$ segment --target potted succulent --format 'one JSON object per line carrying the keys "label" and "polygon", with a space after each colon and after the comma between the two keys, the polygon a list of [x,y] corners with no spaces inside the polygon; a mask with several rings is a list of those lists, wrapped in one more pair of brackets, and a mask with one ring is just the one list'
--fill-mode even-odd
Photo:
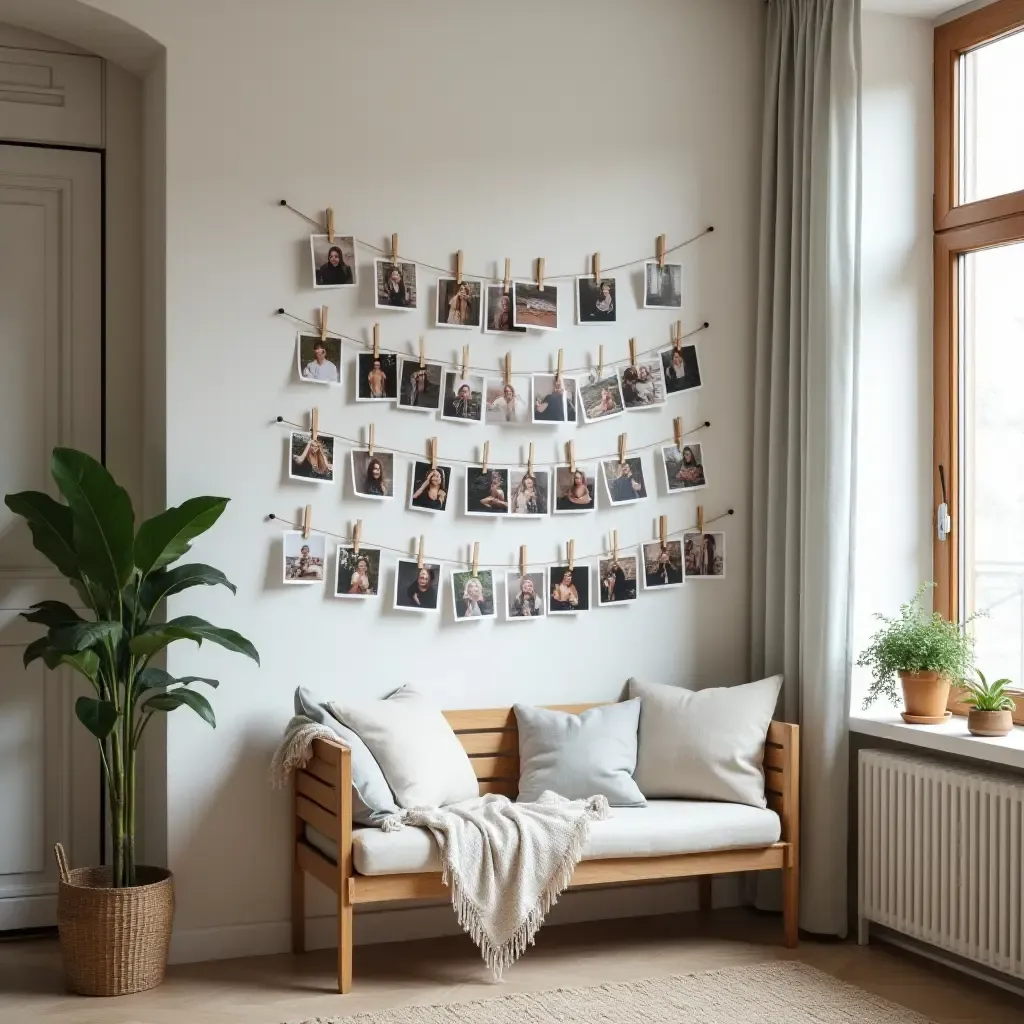
{"label": "potted succulent", "polygon": [[1013,719],[1012,714],[1017,705],[1007,691],[1013,682],[1009,679],[1004,678],[988,682],[981,670],[976,670],[977,680],[965,679],[961,681],[966,692],[961,698],[960,703],[966,705],[970,708],[968,715],[968,729],[971,734],[984,737],[1000,737],[1009,734],[1013,727]]}
{"label": "potted succulent", "polygon": [[963,679],[973,669],[974,637],[966,628],[974,617],[961,624],[944,619],[938,612],[926,612],[922,603],[923,595],[935,584],[923,583],[912,600],[900,606],[899,616],[875,615],[884,625],[874,635],[857,662],[858,666],[871,668],[872,680],[864,702],[865,709],[882,697],[899,706],[899,695],[895,680],[900,679],[904,706],[903,719],[912,724],[937,724],[949,716],[946,710],[951,680]]}
{"label": "potted succulent", "polygon": [[29,644],[24,654],[25,666],[41,658],[48,668],[68,667],[83,676],[93,694],[77,698],[75,716],[97,740],[110,813],[112,865],[69,870],[61,846],[56,850],[61,879],[58,895],[58,926],[68,987],[82,994],[113,995],[150,988],[163,981],[173,914],[173,883],[168,870],[135,864],[136,767],[138,750],[152,716],[188,707],[212,727],[216,722],[211,704],[193,685],[218,686],[218,680],[190,676],[175,678],[154,663],[168,645],[178,640],[209,641],[259,662],[256,648],[240,634],[187,614],[164,622],[159,616],[165,598],[197,585],[220,585],[236,590],[220,570],[201,563],[171,565],[189,551],[191,541],[214,525],[228,503],[225,497],[196,497],[136,525],[131,499],[101,464],[83,452],[59,447],[52,452],[51,472],[65,505],[45,493],[29,491],[5,495],[6,506],[27,521],[35,547],[67,578],[88,618],[63,601],[47,600],[34,605],[23,617],[46,628],[46,634]]}

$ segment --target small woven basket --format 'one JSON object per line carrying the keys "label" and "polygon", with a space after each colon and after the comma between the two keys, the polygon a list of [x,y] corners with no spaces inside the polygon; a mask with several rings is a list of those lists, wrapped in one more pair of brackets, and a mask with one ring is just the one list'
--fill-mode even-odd
{"label": "small woven basket", "polygon": [[74,993],[95,996],[114,996],[147,990],[163,983],[169,949],[174,908],[173,881],[170,871],[140,865],[136,870],[139,885],[126,888],[111,888],[112,871],[110,867],[69,869],[63,847],[58,843],[55,852],[60,873],[57,913],[60,944],[67,986]]}

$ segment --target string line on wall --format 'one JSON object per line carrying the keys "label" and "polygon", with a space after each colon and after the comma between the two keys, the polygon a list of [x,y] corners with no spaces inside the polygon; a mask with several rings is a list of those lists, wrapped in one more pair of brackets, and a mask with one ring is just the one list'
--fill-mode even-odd
{"label": "string line on wall", "polygon": [[[522,561],[516,560],[512,563],[488,562],[477,561],[477,567],[495,569],[507,569],[516,567],[545,566],[560,564],[559,560],[548,559],[539,561]],[[396,554],[404,558],[416,558],[419,553],[408,549],[373,543],[360,534],[359,545]],[[423,559],[437,563],[451,565],[473,565],[472,559],[442,557],[423,552]],[[272,521],[279,522],[296,530],[303,530],[303,523],[289,520],[270,512],[267,518]],[[351,535],[318,529],[313,531],[351,544],[355,538]],[[700,525],[696,524],[673,531],[665,531],[665,538],[698,531]],[[704,518],[703,527],[733,515],[735,510],[731,508],[715,517]],[[574,556],[577,561],[603,557],[612,553],[610,548],[606,550],[584,555]],[[659,537],[651,540],[617,545],[619,550],[637,547],[644,543],[658,543]]]}
{"label": "string line on wall", "polygon": [[[601,276],[607,276],[615,271],[639,265],[654,260],[662,260],[670,254],[686,247],[715,230],[712,225],[670,248],[663,249],[651,256],[647,256],[601,269]],[[280,199],[279,206],[286,208],[317,228],[319,233],[328,234],[327,225],[297,209],[285,200]],[[400,259],[435,272],[441,276],[453,276],[453,269],[441,267],[398,253]],[[491,283],[501,283],[505,278],[467,272],[463,270],[460,276]],[[384,249],[358,238],[353,238],[356,243],[389,259],[393,255],[391,251]],[[586,273],[560,274],[550,274],[546,272],[542,275],[545,281],[558,280],[573,280],[577,277],[590,276]],[[335,236],[340,233],[334,230]]]}
{"label": "string line on wall", "polygon": [[[640,446],[626,448],[602,455],[578,456],[574,454],[573,461],[584,463],[618,458],[623,454],[628,455],[648,451],[661,445],[676,442],[677,438],[673,436]],[[374,451],[382,451],[405,456],[422,461],[427,461],[429,457],[420,452],[391,447],[381,444],[374,439],[372,445]],[[318,434],[331,437],[352,447],[361,449],[369,447],[369,443],[322,429],[318,426]],[[440,462],[471,466],[482,466],[482,459],[469,459],[447,456],[439,457]],[[276,423],[307,433],[312,429],[309,425],[304,425],[276,416]],[[494,465],[526,465],[523,459],[505,460],[489,457],[486,463]],[[710,427],[712,421],[706,420],[697,426],[680,433],[679,438],[686,437]],[[533,466],[549,467],[564,466],[570,463],[568,458],[549,462],[534,460]]]}
{"label": "string line on wall", "polygon": [[[563,368],[562,373],[569,374],[592,371],[596,367],[610,368],[624,363],[629,363],[642,356],[660,352],[670,347],[680,347],[682,342],[708,329],[711,324],[705,320],[700,326],[686,333],[675,333],[676,329],[672,328],[673,333],[668,345],[661,345],[627,355],[620,359],[608,360],[586,366]],[[322,331],[321,326],[290,312],[283,307],[277,307],[276,313],[306,326],[319,333],[367,348],[375,348],[375,351],[397,356],[409,360],[419,358],[418,353],[405,353],[379,345],[375,346],[372,341],[368,341],[331,330]],[[424,354],[425,361],[458,369],[473,370],[480,373],[493,375],[497,372],[494,367],[484,367],[462,362],[434,358]],[[517,368],[513,375],[548,374],[552,372],[550,366],[539,369]]]}

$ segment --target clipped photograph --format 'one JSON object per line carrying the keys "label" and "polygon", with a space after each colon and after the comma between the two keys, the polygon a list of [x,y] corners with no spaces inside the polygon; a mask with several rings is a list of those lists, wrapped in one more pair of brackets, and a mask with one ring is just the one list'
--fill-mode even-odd
{"label": "clipped photograph", "polygon": [[577,324],[582,325],[616,322],[616,282],[614,278],[603,278],[597,281],[592,275],[588,277],[576,277],[576,294]]}
{"label": "clipped photograph", "polygon": [[439,590],[441,571],[441,564],[425,562],[420,566],[417,560],[399,558],[396,563],[395,576],[394,607],[398,610],[429,613],[437,613],[440,607]]}
{"label": "clipped photograph", "polygon": [[690,390],[695,390],[701,387],[701,378],[696,344],[667,348],[659,353],[663,367],[666,393],[670,395]]}
{"label": "clipped photograph", "polygon": [[683,534],[683,561],[686,578],[725,578],[725,532],[706,532],[702,534],[695,531]]}
{"label": "clipped photograph", "polygon": [[662,447],[662,463],[665,475],[666,486],[669,493],[682,493],[689,490],[695,490],[705,487],[707,483],[701,443],[691,443],[680,448],[674,445]]}
{"label": "clipped photograph", "polygon": [[469,374],[465,377],[454,371],[445,371],[444,379],[441,418],[463,422],[478,423],[483,421],[484,378],[482,375]]}
{"label": "clipped photograph", "polygon": [[590,611],[590,574],[588,565],[575,565],[571,570],[567,564],[548,567],[548,598],[550,615],[565,614]]}
{"label": "clipped photograph", "polygon": [[463,280],[459,282],[454,278],[439,278],[437,282],[437,306],[435,312],[435,326],[468,329],[480,329],[482,321],[482,286],[480,281]]}
{"label": "clipped photograph", "polygon": [[398,408],[427,412],[437,411],[440,407],[442,383],[444,370],[442,364],[426,362],[421,366],[418,358],[401,358],[398,397]]}
{"label": "clipped photograph", "polygon": [[513,326],[538,330],[557,330],[559,325],[559,290],[556,284],[547,284],[542,288],[534,282],[516,281],[513,285]]}
{"label": "clipped photograph", "polygon": [[394,468],[394,453],[375,451],[372,456],[368,450],[353,450],[351,454],[353,487],[356,494],[361,497],[381,500],[393,498],[395,491]]}
{"label": "clipped photograph", "polygon": [[351,546],[337,545],[335,589],[334,596],[341,598],[370,598],[379,596],[381,560],[381,550],[360,545],[358,552]]}
{"label": "clipped photograph", "polygon": [[288,449],[288,467],[289,477],[293,479],[323,483],[333,483],[335,476],[334,463],[335,437],[321,433],[314,440],[310,432],[291,432]]}
{"label": "clipped photograph", "polygon": [[618,376],[613,370],[601,378],[596,380],[596,374],[579,383],[579,402],[585,423],[590,423],[620,415],[624,410],[623,401]]}
{"label": "clipped photograph", "polygon": [[310,242],[314,288],[322,289],[352,286],[357,285],[357,273],[355,253],[355,242],[353,237],[335,235],[332,240],[328,240],[328,235],[310,235]]}
{"label": "clipped photograph", "polygon": [[602,465],[608,499],[612,505],[621,505],[646,499],[647,493],[641,456],[634,456],[621,461],[617,459],[605,460]]}
{"label": "clipped photograph", "polygon": [[619,380],[624,407],[628,410],[654,408],[664,405],[666,400],[666,391],[662,365],[659,357],[648,360],[640,360],[634,365],[628,365],[619,368]]}
{"label": "clipped photograph", "polygon": [[666,263],[660,267],[655,259],[644,264],[644,308],[682,308],[682,265]]}
{"label": "clipped photograph", "polygon": [[526,332],[526,327],[516,327],[513,322],[513,312],[514,298],[511,290],[506,293],[503,284],[487,285],[484,290],[486,306],[485,310],[484,333],[504,334],[509,333],[521,334]]}
{"label": "clipped photograph", "polygon": [[465,481],[465,511],[467,515],[485,515],[492,516],[509,514],[509,469],[489,467],[485,470],[479,467],[468,466],[466,470]]}
{"label": "clipped photograph", "polygon": [[530,397],[531,382],[529,377],[512,376],[506,384],[503,378],[491,378],[487,380],[485,394],[485,422],[490,425],[503,426],[529,426],[532,421]]}
{"label": "clipped photograph", "polygon": [[555,471],[554,501],[553,514],[593,512],[596,507],[596,490],[597,470],[594,464],[576,463],[572,469],[567,465],[556,466]]}
{"label": "clipped photograph", "polygon": [[340,338],[329,337],[323,341],[318,335],[308,335],[299,333],[297,337],[297,365],[299,376],[302,381],[336,385],[342,383],[342,342]]}
{"label": "clipped photograph", "polygon": [[624,555],[620,553],[617,558],[601,558],[598,563],[598,606],[620,605],[637,600],[638,582],[638,559],[636,555]]}
{"label": "clipped photograph", "polygon": [[534,423],[562,423],[575,421],[575,407],[570,390],[575,384],[563,374],[560,378],[555,374],[533,374],[532,379],[533,409],[532,416]]}
{"label": "clipped photograph", "polygon": [[516,516],[547,516],[550,477],[548,469],[534,468],[532,473],[525,469],[514,469],[510,471],[510,480],[511,492],[509,502],[510,514]]}
{"label": "clipped photograph", "polygon": [[461,621],[496,617],[494,574],[491,569],[479,569],[476,574],[469,570],[452,572],[451,577],[453,604],[456,620]]}
{"label": "clipped photograph", "polygon": [[325,578],[326,550],[326,538],[324,534],[311,533],[308,537],[304,538],[301,531],[287,531],[282,534],[283,560],[283,583],[288,584],[311,584],[322,582]]}
{"label": "clipped photograph", "polygon": [[506,575],[505,595],[506,620],[534,619],[544,617],[545,613],[545,605],[544,594],[546,589],[544,573],[539,571],[524,574],[510,570]]}
{"label": "clipped photograph", "polygon": [[668,540],[664,546],[658,541],[642,544],[642,553],[645,589],[656,589],[684,585],[684,573],[682,543],[678,540]]}
{"label": "clipped photograph", "polygon": [[451,478],[451,467],[440,465],[433,467],[427,461],[417,461],[412,465],[409,508],[433,512],[445,512]]}
{"label": "clipped photograph", "polygon": [[397,356],[389,353],[380,353],[376,356],[371,352],[360,352],[357,357],[356,402],[388,402],[396,400],[398,384],[397,369]]}
{"label": "clipped photograph", "polygon": [[375,306],[379,309],[389,309],[408,310],[417,308],[417,269],[414,263],[402,261],[394,262],[387,259],[374,259],[375,275]]}

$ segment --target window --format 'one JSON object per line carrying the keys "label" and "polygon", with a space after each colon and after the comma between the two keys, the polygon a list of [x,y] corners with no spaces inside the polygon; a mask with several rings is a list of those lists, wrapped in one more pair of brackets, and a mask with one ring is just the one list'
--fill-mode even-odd
{"label": "window", "polygon": [[1008,676],[1024,688],[1024,129],[1024,2],[1001,0],[938,28],[935,34],[935,406],[934,411],[935,505],[947,500],[953,524],[948,539],[935,541],[936,608],[949,617],[963,617],[984,609],[988,614],[976,626],[978,663],[988,675]]}

